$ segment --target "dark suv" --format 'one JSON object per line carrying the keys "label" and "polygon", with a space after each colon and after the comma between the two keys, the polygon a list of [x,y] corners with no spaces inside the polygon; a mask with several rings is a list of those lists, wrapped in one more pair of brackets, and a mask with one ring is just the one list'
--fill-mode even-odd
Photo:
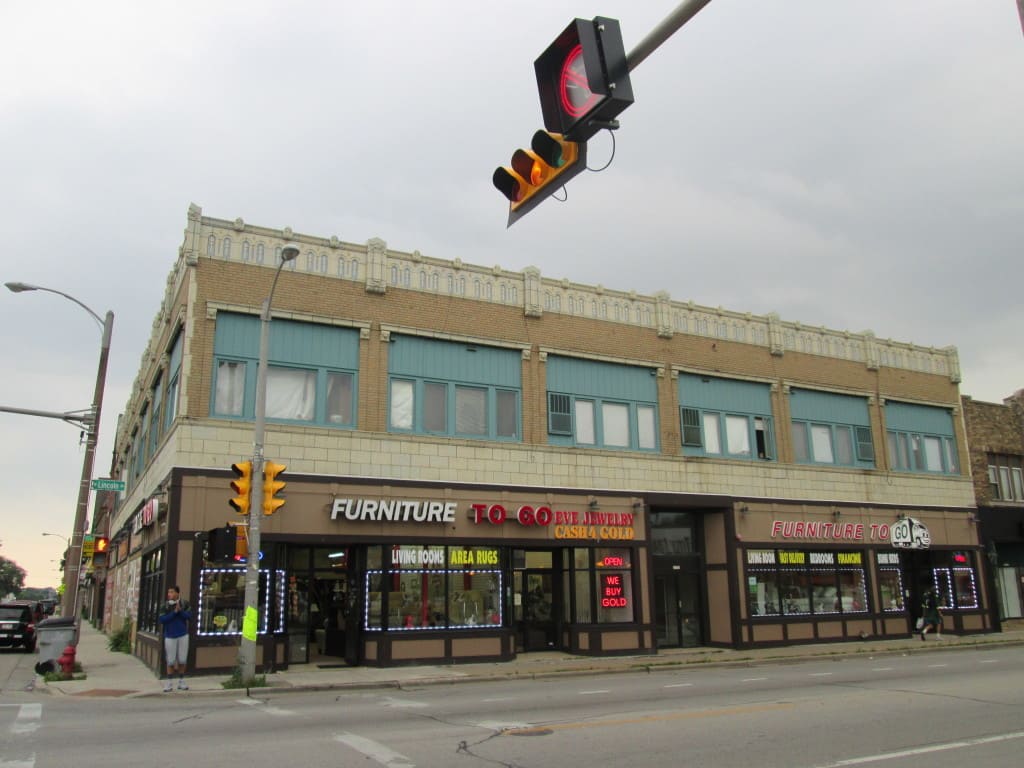
{"label": "dark suv", "polygon": [[9,601],[0,603],[0,648],[22,646],[25,652],[30,653],[36,649],[36,636],[35,625],[38,619],[37,603],[30,601]]}

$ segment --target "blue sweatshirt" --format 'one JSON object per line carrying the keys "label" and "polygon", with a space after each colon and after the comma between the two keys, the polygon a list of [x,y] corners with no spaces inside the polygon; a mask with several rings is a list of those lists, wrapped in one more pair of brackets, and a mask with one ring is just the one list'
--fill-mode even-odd
{"label": "blue sweatshirt", "polygon": [[181,610],[175,611],[173,605],[165,604],[165,612],[158,617],[164,629],[164,636],[168,638],[176,638],[184,636],[188,634],[188,623],[191,618],[191,612],[187,601],[182,600],[180,603]]}

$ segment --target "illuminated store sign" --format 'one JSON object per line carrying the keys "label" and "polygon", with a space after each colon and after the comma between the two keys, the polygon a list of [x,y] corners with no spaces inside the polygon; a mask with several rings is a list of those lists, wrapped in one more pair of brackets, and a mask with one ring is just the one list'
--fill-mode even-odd
{"label": "illuminated store sign", "polygon": [[404,500],[335,498],[331,510],[331,520],[343,519],[354,522],[435,523],[454,523],[455,519],[456,502]]}
{"label": "illuminated store sign", "polygon": [[623,608],[628,606],[628,600],[625,594],[624,575],[620,573],[601,573],[601,607],[606,608]]}
{"label": "illuminated store sign", "polygon": [[554,539],[631,540],[635,538],[634,522],[636,516],[631,513],[618,513],[589,510],[581,512],[576,510],[553,510],[545,505],[538,506],[522,505],[514,510],[506,509],[502,504],[491,504],[475,503],[470,506],[470,518],[473,523],[499,525],[509,522],[515,522],[523,526],[553,527]]}

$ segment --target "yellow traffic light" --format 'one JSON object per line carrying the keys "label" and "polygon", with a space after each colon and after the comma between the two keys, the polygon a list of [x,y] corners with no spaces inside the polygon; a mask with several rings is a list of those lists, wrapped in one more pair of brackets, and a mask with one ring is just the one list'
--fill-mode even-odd
{"label": "yellow traffic light", "polygon": [[492,180],[495,186],[510,202],[508,222],[509,226],[535,207],[585,168],[586,162],[586,143],[567,141],[562,135],[541,130],[534,133],[530,150],[518,149],[512,156],[510,167],[500,167],[495,170]]}
{"label": "yellow traffic light", "polygon": [[252,461],[243,461],[230,465],[237,478],[229,484],[237,495],[229,500],[229,505],[242,515],[248,515],[250,511],[250,505],[252,481]]}
{"label": "yellow traffic light", "polygon": [[287,466],[270,461],[264,461],[263,507],[263,515],[273,515],[279,508],[285,504],[285,499],[276,496],[287,484],[276,478],[286,470]]}

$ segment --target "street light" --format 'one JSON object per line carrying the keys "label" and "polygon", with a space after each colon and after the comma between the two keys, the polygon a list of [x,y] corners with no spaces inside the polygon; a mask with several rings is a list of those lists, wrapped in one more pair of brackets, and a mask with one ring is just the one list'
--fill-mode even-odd
{"label": "street light", "polygon": [[6,287],[13,292],[42,291],[57,294],[82,307],[102,328],[101,348],[92,405],[89,414],[84,421],[86,426],[86,446],[73,529],[69,540],[64,575],[64,594],[62,598],[62,616],[74,616],[77,628],[77,599],[81,566],[83,540],[100,419],[114,315],[112,311],[107,311],[103,319],[78,299],[62,291],[19,282],[6,282]]}
{"label": "street light", "polygon": [[[259,577],[260,527],[262,505],[250,503],[248,519],[248,552],[246,566],[242,636],[238,657],[238,663],[241,680],[246,684],[255,678],[256,652],[259,619],[258,609]],[[266,385],[269,349],[269,331],[271,319],[271,304],[278,279],[284,264],[297,258],[300,249],[294,244],[286,244],[281,251],[281,260],[276,269],[269,293],[262,303],[258,367],[257,371],[254,436],[254,449],[252,461],[252,486],[250,492],[257,499],[263,499],[263,484],[264,444],[266,409]]]}

